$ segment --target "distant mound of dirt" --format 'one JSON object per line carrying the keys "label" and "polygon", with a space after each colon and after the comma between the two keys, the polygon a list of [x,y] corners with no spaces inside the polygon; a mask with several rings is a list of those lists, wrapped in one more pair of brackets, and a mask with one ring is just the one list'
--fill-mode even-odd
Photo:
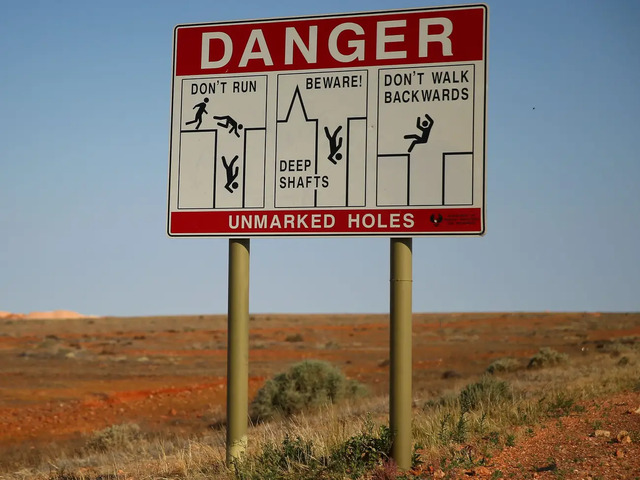
{"label": "distant mound of dirt", "polygon": [[86,318],[96,318],[96,315],[87,315],[71,311],[63,310],[54,310],[56,311],[40,312],[33,312],[26,314],[0,311],[0,319],[9,319],[14,320],[25,319],[29,320],[33,319],[44,320],[67,319]]}

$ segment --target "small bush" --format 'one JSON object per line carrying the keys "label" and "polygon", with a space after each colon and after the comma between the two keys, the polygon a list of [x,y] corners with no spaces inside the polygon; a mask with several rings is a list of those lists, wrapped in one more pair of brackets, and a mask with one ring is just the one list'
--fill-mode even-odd
{"label": "small bush", "polygon": [[550,416],[555,417],[566,416],[573,412],[580,412],[584,411],[584,407],[580,405],[576,404],[576,398],[574,395],[563,392],[558,392],[548,401],[547,408],[547,412]]}
{"label": "small bush", "polygon": [[466,442],[468,434],[468,419],[465,417],[466,413],[463,409],[458,419],[452,432],[451,440],[457,443],[462,443]]}
{"label": "small bush", "polygon": [[114,450],[126,450],[130,449],[135,441],[139,440],[142,436],[140,428],[137,424],[129,423],[114,425],[98,431],[94,432],[87,443],[87,447],[92,450],[103,452]]}
{"label": "small bush", "polygon": [[297,334],[294,334],[286,336],[285,341],[290,342],[302,342],[303,340],[303,336],[299,333],[295,333]]}
{"label": "small bush", "polygon": [[459,400],[461,411],[466,412],[474,410],[482,406],[487,407],[496,406],[502,403],[513,399],[513,394],[510,386],[507,382],[485,375],[477,382],[466,386],[459,394]]}
{"label": "small bush", "polygon": [[[267,443],[256,457],[248,457],[234,464],[235,476],[240,480],[311,480],[341,478],[379,478],[385,480],[384,474],[395,472],[391,455],[392,436],[389,427],[385,425],[376,428],[371,419],[367,418],[363,430],[333,447],[327,456],[319,456],[316,447],[312,441],[306,441],[299,437],[293,439],[287,434],[281,444]],[[414,448],[413,462],[414,466],[418,464],[418,457]],[[375,476],[370,472],[376,472]]]}
{"label": "small bush", "polygon": [[287,434],[281,444],[267,443],[263,448],[261,453],[256,458],[248,458],[234,463],[235,475],[239,480],[257,480],[293,478],[299,479],[316,478],[316,474],[323,468],[321,461],[315,457],[313,441],[304,441],[299,436],[292,440]]}
{"label": "small bush", "polygon": [[500,373],[505,372],[512,372],[518,370],[522,367],[521,363],[517,360],[513,358],[509,357],[503,357],[505,358],[496,359],[487,367],[486,372],[492,374]]}
{"label": "small bush", "polygon": [[568,355],[547,347],[543,347],[529,361],[527,368],[532,369],[544,368],[559,365],[568,362]]}
{"label": "small bush", "polygon": [[620,366],[626,366],[630,364],[631,362],[628,356],[623,356],[618,360],[617,365]]}
{"label": "small bush", "polygon": [[608,353],[611,357],[615,358],[628,353],[632,351],[637,344],[635,337],[625,337],[614,340],[611,340],[597,345],[598,351],[604,353]]}
{"label": "small bush", "polygon": [[393,437],[390,428],[385,425],[380,426],[378,431],[375,433],[373,422],[367,420],[364,431],[347,439],[344,443],[339,445],[332,453],[330,457],[330,465],[333,471],[338,471],[343,473],[354,479],[359,478],[366,472],[370,471],[376,466],[382,465],[390,460]]}
{"label": "small bush", "polygon": [[265,384],[257,393],[249,408],[250,417],[255,421],[262,421],[281,416],[288,416],[303,411],[338,402],[345,399],[358,397],[364,394],[366,390],[364,386],[356,381],[347,379],[340,370],[326,362],[314,360],[307,360],[292,366],[287,372],[281,373],[269,380]]}

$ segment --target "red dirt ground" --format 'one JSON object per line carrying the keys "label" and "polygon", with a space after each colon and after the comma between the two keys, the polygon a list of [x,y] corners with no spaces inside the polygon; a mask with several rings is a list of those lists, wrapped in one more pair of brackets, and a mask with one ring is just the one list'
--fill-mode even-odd
{"label": "red dirt ground", "polygon": [[[0,320],[0,463],[3,449],[20,447],[31,448],[50,442],[63,443],[114,424],[135,421],[145,430],[197,434],[224,420],[226,388],[226,317],[217,316],[70,319],[66,320]],[[575,355],[595,351],[603,340],[640,335],[640,314],[546,313],[484,313],[480,314],[414,314],[413,340],[414,396],[439,391],[451,381],[442,377],[446,371],[454,371],[463,378],[481,373],[493,359],[508,356],[527,359],[543,345]],[[376,394],[386,394],[388,390],[389,325],[387,315],[264,315],[252,315],[250,325],[250,397],[270,376],[305,358],[324,359],[340,367],[346,375],[367,384]]]}

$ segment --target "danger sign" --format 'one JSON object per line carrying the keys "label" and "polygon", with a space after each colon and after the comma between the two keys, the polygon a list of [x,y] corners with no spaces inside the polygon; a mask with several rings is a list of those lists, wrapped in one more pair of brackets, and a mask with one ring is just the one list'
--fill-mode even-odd
{"label": "danger sign", "polygon": [[432,8],[176,26],[174,36],[169,193],[168,234],[174,236],[410,236],[484,233],[487,6],[470,5],[457,7]]}

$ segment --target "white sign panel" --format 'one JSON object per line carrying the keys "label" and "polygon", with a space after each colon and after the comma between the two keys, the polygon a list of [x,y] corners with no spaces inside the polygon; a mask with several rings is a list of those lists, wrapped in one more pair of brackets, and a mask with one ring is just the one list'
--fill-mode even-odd
{"label": "white sign panel", "polygon": [[369,236],[480,235],[484,233],[487,51],[487,6],[468,5],[459,7],[431,8],[176,26],[174,37],[169,192],[168,233],[173,236]]}

